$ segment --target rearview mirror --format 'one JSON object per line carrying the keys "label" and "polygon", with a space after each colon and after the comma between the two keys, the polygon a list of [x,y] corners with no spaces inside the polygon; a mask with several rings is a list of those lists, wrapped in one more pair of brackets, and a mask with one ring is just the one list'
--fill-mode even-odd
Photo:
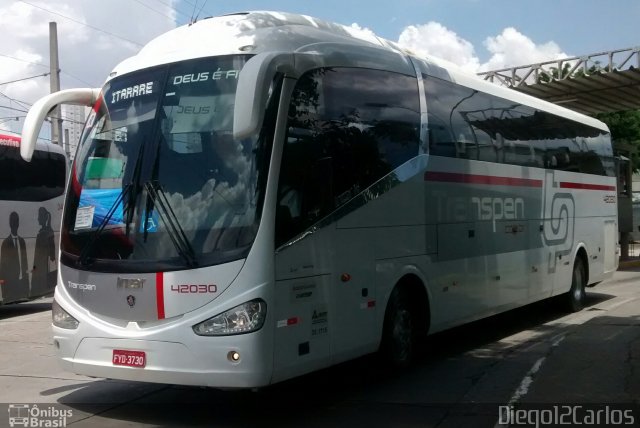
{"label": "rearview mirror", "polygon": [[276,73],[291,73],[294,68],[294,55],[290,53],[272,52],[258,54],[247,61],[239,75],[234,108],[233,137],[239,140],[247,137],[256,132],[262,125],[266,105],[269,95],[269,89]]}

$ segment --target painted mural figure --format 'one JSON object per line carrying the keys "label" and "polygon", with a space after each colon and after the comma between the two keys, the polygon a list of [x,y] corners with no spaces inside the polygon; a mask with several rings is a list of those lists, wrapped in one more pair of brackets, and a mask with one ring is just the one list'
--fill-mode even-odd
{"label": "painted mural figure", "polygon": [[19,221],[19,215],[15,212],[11,212],[9,217],[10,233],[3,241],[0,250],[0,278],[4,280],[2,287],[4,302],[9,302],[19,298],[28,294],[29,287],[28,262],[25,242],[23,238],[18,235]]}
{"label": "painted mural figure", "polygon": [[34,260],[31,284],[31,297],[44,295],[52,291],[56,283],[57,268],[55,266],[55,257],[56,253],[53,229],[51,227],[51,213],[44,207],[40,207],[38,213],[38,222],[41,227],[36,237],[34,255]]}

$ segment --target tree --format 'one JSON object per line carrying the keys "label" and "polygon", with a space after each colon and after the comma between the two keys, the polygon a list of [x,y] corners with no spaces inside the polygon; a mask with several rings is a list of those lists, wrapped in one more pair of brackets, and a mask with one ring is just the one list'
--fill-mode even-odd
{"label": "tree", "polygon": [[640,170],[640,110],[625,111],[609,113],[602,113],[594,115],[594,117],[606,123],[610,130],[615,149],[619,152],[623,151],[628,153],[631,160],[632,168],[634,172]]}
{"label": "tree", "polygon": [[[619,154],[623,154],[631,159],[632,170],[636,172],[640,170],[640,110],[630,110],[610,113],[603,113],[595,114],[594,117],[606,123],[610,130],[615,152]],[[578,78],[603,72],[611,71],[609,65],[604,66],[597,60],[585,73],[583,69],[579,69],[570,74],[570,64],[565,62],[560,75],[558,67],[550,67],[539,74],[537,83],[548,83],[554,80],[559,80],[563,78]],[[615,70],[616,66],[614,63],[613,67]]]}

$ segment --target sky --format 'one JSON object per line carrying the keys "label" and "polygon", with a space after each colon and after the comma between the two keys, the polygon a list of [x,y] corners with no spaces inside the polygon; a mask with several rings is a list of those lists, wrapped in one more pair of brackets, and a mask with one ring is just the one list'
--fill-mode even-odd
{"label": "sky", "polygon": [[77,87],[100,87],[112,68],[122,60],[134,54],[151,39],[177,26],[187,24],[193,16],[204,17],[250,10],[270,10],[300,13],[350,26],[364,28],[415,51],[446,59],[472,72],[486,71],[562,58],[640,46],[637,24],[640,20],[640,0],[539,0],[535,1],[501,0],[394,0],[386,2],[375,0],[136,0],[0,0],[0,130],[20,133],[26,109],[36,100],[49,92],[49,76],[42,76],[11,83],[5,83],[48,73],[49,56],[48,47],[49,21],[57,21],[62,89]]}

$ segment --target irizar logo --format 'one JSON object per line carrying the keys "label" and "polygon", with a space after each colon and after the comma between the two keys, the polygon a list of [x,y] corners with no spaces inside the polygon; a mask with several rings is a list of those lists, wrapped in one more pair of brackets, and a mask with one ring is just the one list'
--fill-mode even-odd
{"label": "irizar logo", "polygon": [[478,197],[472,197],[471,202],[477,213],[477,218],[480,220],[492,220],[493,224],[493,232],[496,233],[496,220],[512,220],[520,218],[524,219],[524,199],[517,197],[518,198]]}

